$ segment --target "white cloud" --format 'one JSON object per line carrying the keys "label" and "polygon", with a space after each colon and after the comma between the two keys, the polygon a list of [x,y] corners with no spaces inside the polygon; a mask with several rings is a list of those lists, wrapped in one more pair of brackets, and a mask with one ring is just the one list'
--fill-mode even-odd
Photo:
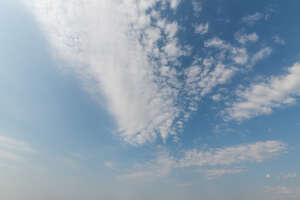
{"label": "white cloud", "polygon": [[283,45],[287,44],[286,43],[285,40],[284,40],[277,35],[273,37],[273,41],[278,44]]}
{"label": "white cloud", "polygon": [[[156,137],[160,137],[165,141],[171,136],[177,141],[177,133],[183,127],[183,123],[189,119],[192,113],[198,110],[198,105],[202,97],[210,92],[219,85],[227,83],[239,69],[238,66],[253,65],[261,58],[260,54],[251,57],[248,53],[246,48],[232,45],[216,37],[206,41],[205,46],[209,51],[215,48],[218,52],[213,56],[209,53],[207,57],[197,59],[190,67],[181,68],[181,57],[190,55],[191,47],[181,45],[177,36],[181,28],[175,20],[171,21],[161,13],[170,8],[175,12],[181,1],[177,0],[143,0],[139,1],[131,0],[124,1],[114,0],[109,1],[85,0],[47,0],[42,2],[38,0],[24,1],[28,8],[35,14],[36,18],[49,41],[53,47],[56,55],[70,62],[74,69],[85,82],[86,89],[98,99],[102,99],[101,104],[105,106],[114,118],[117,126],[117,132],[123,140],[133,145],[137,145],[155,141]],[[209,24],[205,24],[201,33],[206,32]],[[194,8],[198,4],[193,1]],[[105,98],[99,98],[100,94]],[[158,2],[161,6],[156,6]]]}
{"label": "white cloud", "polygon": [[[212,92],[217,86],[225,84],[229,82],[236,73],[244,71],[254,66],[258,62],[266,57],[271,54],[272,50],[268,47],[264,47],[257,52],[253,54],[248,53],[246,48],[233,45],[217,37],[215,37],[204,41],[204,46],[208,52],[206,57],[200,58],[195,56],[195,60],[191,66],[185,69],[184,73],[185,77],[185,95],[190,102],[188,106],[188,110],[194,112],[198,110],[198,104],[200,99],[204,96]],[[215,94],[213,96],[213,100],[217,101],[219,96],[221,95]],[[213,53],[209,52],[212,50]]]}
{"label": "white cloud", "polygon": [[243,17],[242,21],[245,23],[250,24],[248,25],[252,25],[254,24],[258,21],[264,18],[264,14],[257,12],[256,13],[248,15],[248,16]]}
{"label": "white cloud", "polygon": [[216,66],[212,69],[211,70],[212,66],[206,64],[210,61],[204,60],[201,64],[197,64],[193,65],[185,71],[185,74],[187,78],[187,83],[188,87],[185,89],[189,92],[189,96],[195,95],[196,94],[197,99],[198,98],[200,93],[200,97],[204,96],[210,92],[213,88],[220,84],[223,84],[230,80],[233,75],[235,74],[236,70],[237,69],[233,67],[229,67],[227,68],[224,64],[218,63],[220,64],[213,64]]}
{"label": "white cloud", "polygon": [[[261,60],[265,58],[271,54],[273,50],[269,47],[264,47],[260,49],[260,50],[253,54],[248,53],[247,49],[244,47],[235,46],[217,37],[214,37],[204,42],[204,46],[207,47],[211,48],[215,48],[219,50],[219,53],[216,54],[215,59],[219,62],[227,63],[227,65],[238,65],[243,66],[247,68],[250,68],[254,66]],[[243,36],[239,37],[238,37],[236,33],[235,36],[243,42],[246,42],[250,38],[255,40],[255,36],[251,36],[250,35],[248,39],[243,38]],[[244,36],[247,38],[249,36]]]}
{"label": "white cloud", "polygon": [[242,168],[235,168],[233,169],[213,169],[207,170],[206,169],[205,174],[208,180],[213,180],[225,175],[239,174],[244,172],[246,170]]}
{"label": "white cloud", "polygon": [[23,160],[23,156],[21,156],[25,153],[34,153],[35,151],[30,145],[24,142],[11,138],[4,136],[0,136],[0,158],[1,158],[18,161],[16,160]]}
{"label": "white cloud", "polygon": [[243,34],[239,32],[235,34],[235,38],[238,42],[242,44],[246,44],[246,43],[250,42],[254,43],[258,41],[259,37],[256,33],[247,34]]}
{"label": "white cloud", "polygon": [[250,60],[250,62],[248,66],[249,67],[251,68],[252,67],[255,65],[256,65],[256,63],[265,58],[271,55],[272,51],[273,50],[269,47],[265,47],[261,49],[253,55],[253,56]]}
{"label": "white cloud", "polygon": [[118,176],[117,178],[119,181],[138,180],[147,181],[151,181],[156,180],[162,177],[168,176],[176,166],[176,160],[169,155],[168,153],[164,152],[159,152],[157,156],[156,160],[152,161],[153,162],[148,162],[145,164],[137,166],[137,167],[129,172],[126,173]]}
{"label": "white cloud", "polygon": [[[130,0],[121,3],[117,0],[107,1],[88,0],[84,1],[77,0],[60,1],[56,0],[46,1],[32,0],[25,2],[29,9],[34,13],[50,43],[62,57],[72,63],[75,69],[83,79],[88,80],[87,89],[95,94],[101,94],[105,97],[108,109],[116,121],[120,135],[126,142],[135,145],[153,141],[160,135],[165,141],[170,135],[176,135],[178,117],[183,111],[182,106],[178,104],[180,85],[178,79],[180,75],[175,66],[180,64],[178,58],[187,54],[188,48],[181,46],[176,37],[179,27],[175,21],[169,21],[160,15],[161,9],[167,9],[167,5],[175,11],[181,1],[177,0],[144,0],[140,1]],[[162,3],[160,8],[154,9],[157,2]]]}
{"label": "white cloud", "polygon": [[14,153],[9,152],[0,150],[0,158],[3,159],[7,159],[16,161],[20,160],[24,159],[23,158],[19,156]]}
{"label": "white cloud", "polygon": [[[226,58],[228,59],[234,62],[234,64],[241,65],[243,65],[247,63],[249,58],[249,56],[246,49],[242,47],[241,48],[239,47],[234,46],[224,41],[217,37],[205,41],[204,46],[207,47],[211,47],[219,49],[221,52],[219,56],[218,61],[222,61],[223,62]],[[229,53],[225,59],[225,57],[226,53]]]}
{"label": "white cloud", "polygon": [[209,24],[207,23],[203,24],[196,25],[194,26],[195,30],[195,33],[203,35],[207,33],[208,33],[209,28]]}
{"label": "white cloud", "polygon": [[160,152],[156,160],[147,163],[136,168],[118,177],[118,180],[155,180],[159,178],[167,176],[171,173],[173,169],[196,167],[200,167],[196,172],[204,172],[209,179],[213,179],[228,174],[235,174],[244,172],[245,168],[236,168],[238,167],[219,169],[203,170],[201,167],[222,166],[226,166],[227,167],[243,163],[259,163],[271,159],[285,151],[287,147],[287,145],[279,141],[267,141],[265,142],[260,142],[249,144],[228,147],[211,149],[208,151],[199,151],[195,149],[191,150],[185,151],[183,156],[176,158],[165,152]]}
{"label": "white cloud", "polygon": [[197,14],[202,11],[202,4],[201,0],[192,0],[192,4],[194,12]]}
{"label": "white cloud", "polygon": [[296,102],[296,97],[300,95],[300,64],[296,62],[292,67],[288,68],[287,73],[283,75],[270,77],[270,78],[263,82],[250,85],[250,87],[246,89],[237,91],[238,100],[232,103],[230,107],[225,110],[227,114],[229,119],[242,120],[249,119],[256,116],[272,113],[273,109],[285,105],[289,105]]}
{"label": "white cloud", "polygon": [[224,41],[217,37],[213,37],[215,38],[211,38],[210,40],[205,41],[205,42],[204,46],[207,47],[214,47],[222,49],[230,49],[231,47],[232,46],[228,44]]}
{"label": "white cloud", "polygon": [[106,161],[105,163],[104,161],[104,165],[109,168],[113,169],[114,167],[114,163],[110,161]]}
{"label": "white cloud", "polygon": [[0,148],[3,149],[8,149],[16,151],[25,152],[35,152],[35,150],[28,144],[24,142],[11,138],[4,136],[0,136]]}
{"label": "white cloud", "polygon": [[221,100],[222,99],[222,95],[220,94],[216,94],[212,96],[212,100],[217,102]]}
{"label": "white cloud", "polygon": [[265,177],[266,179],[270,179],[271,177],[271,175],[270,174],[266,174]]}
{"label": "white cloud", "polygon": [[190,151],[186,151],[184,157],[179,161],[179,165],[183,167],[198,166],[226,166],[236,164],[243,162],[262,162],[271,158],[277,155],[286,149],[286,145],[284,143],[277,141],[267,141],[265,142],[259,142],[251,144],[229,147],[213,149],[209,151],[198,151],[195,149]]}
{"label": "white cloud", "polygon": [[170,2],[170,6],[172,9],[176,9],[181,1],[182,0],[169,0]]}

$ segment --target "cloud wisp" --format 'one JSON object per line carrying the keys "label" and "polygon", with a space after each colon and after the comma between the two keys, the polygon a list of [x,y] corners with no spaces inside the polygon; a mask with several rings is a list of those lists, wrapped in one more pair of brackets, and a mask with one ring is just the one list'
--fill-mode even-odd
{"label": "cloud wisp", "polygon": [[255,43],[256,42],[259,40],[259,36],[255,33],[247,34],[245,34],[238,32],[235,34],[235,38],[239,43],[244,44],[248,43],[249,42]]}
{"label": "cloud wisp", "polygon": [[207,170],[206,169],[205,174],[208,180],[213,180],[225,175],[229,175],[238,174],[245,172],[245,169],[241,168],[234,168],[232,169],[213,169]]}
{"label": "cloud wisp", "polygon": [[264,115],[272,113],[274,108],[292,104],[296,102],[296,98],[300,95],[300,64],[296,62],[293,66],[288,68],[287,72],[283,75],[275,76],[271,77],[265,81],[260,83],[253,84],[249,87],[243,90],[238,90],[237,92],[238,100],[232,103],[230,107],[225,110],[228,119],[232,119],[240,121],[252,118],[260,115]]}
{"label": "cloud wisp", "polygon": [[196,25],[194,26],[195,30],[195,33],[202,35],[206,34],[207,33],[208,33],[209,28],[209,24],[207,23],[203,24]]}
{"label": "cloud wisp", "polygon": [[264,18],[264,14],[259,12],[256,12],[256,13],[248,15],[242,18],[242,21],[247,24],[249,25],[253,25],[257,22]]}
{"label": "cloud wisp", "polygon": [[[259,142],[247,144],[228,147],[211,149],[207,151],[199,151],[195,149],[184,151],[183,156],[176,158],[165,152],[159,152],[156,160],[140,166],[134,169],[130,172],[122,175],[117,178],[120,180],[132,180],[139,179],[154,180],[169,175],[173,169],[199,168],[195,172],[204,172],[204,173],[208,179],[214,179],[227,174],[236,174],[244,172],[246,169],[237,166],[241,164],[250,163],[260,163],[272,159],[286,151],[287,145],[280,141],[266,141],[264,142]],[[203,169],[203,167],[213,167],[216,169],[208,169],[210,170]]]}
{"label": "cloud wisp", "polygon": [[35,151],[30,145],[24,142],[14,139],[4,136],[0,136],[0,159],[3,159],[15,161],[23,160],[23,154],[26,153],[34,153]]}
{"label": "cloud wisp", "polygon": [[262,162],[271,158],[275,156],[280,152],[286,149],[286,145],[284,143],[277,141],[268,141],[264,142],[260,142],[244,145],[222,148],[213,149],[209,151],[197,151],[196,149],[185,152],[184,158],[180,159],[178,164],[183,167],[198,166],[227,166],[244,162],[250,162],[257,163]]}

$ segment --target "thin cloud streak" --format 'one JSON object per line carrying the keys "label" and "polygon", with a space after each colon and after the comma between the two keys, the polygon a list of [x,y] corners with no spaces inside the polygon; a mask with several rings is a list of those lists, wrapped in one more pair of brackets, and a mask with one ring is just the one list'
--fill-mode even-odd
{"label": "thin cloud streak", "polygon": [[30,144],[24,143],[26,142],[21,141],[5,136],[0,136],[0,159],[10,160],[15,161],[19,161],[24,160],[24,154],[33,153],[37,152],[36,151],[36,150],[32,148]]}
{"label": "thin cloud streak", "polygon": [[[287,150],[287,145],[280,141],[266,141],[264,142],[260,142],[221,148],[216,148],[205,151],[198,151],[197,149],[185,150],[183,156],[177,158],[169,155],[167,152],[159,152],[156,160],[140,166],[132,170],[117,177],[118,181],[133,180],[145,180],[152,181],[169,175],[173,169],[185,169],[193,167],[198,167],[197,172],[204,172],[209,180],[228,174],[236,174],[244,172],[246,169],[238,167],[236,165],[248,163],[260,163],[274,158]],[[205,170],[201,167],[225,167],[227,168]]]}
{"label": "thin cloud streak", "polygon": [[275,76],[269,77],[266,81],[259,83],[253,84],[249,87],[243,90],[237,90],[237,100],[231,104],[231,106],[224,111],[228,115],[224,118],[241,121],[252,118],[260,115],[264,115],[272,113],[274,108],[281,107],[285,105],[290,105],[296,102],[296,97],[300,95],[300,63],[296,63],[291,67],[289,67],[284,75]]}

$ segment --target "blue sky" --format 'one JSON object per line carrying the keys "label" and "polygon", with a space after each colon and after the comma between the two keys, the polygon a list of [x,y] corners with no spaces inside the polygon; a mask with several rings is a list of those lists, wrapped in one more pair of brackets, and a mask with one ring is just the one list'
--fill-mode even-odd
{"label": "blue sky", "polygon": [[179,200],[186,199],[275,200],[291,200],[300,198],[299,159],[300,119],[299,115],[300,79],[300,49],[299,2],[295,0],[286,1],[272,0],[265,1],[183,0],[70,0],[66,1],[52,0],[5,0],[0,2],[0,93],[0,195],[1,199],[24,200],[57,199],[116,199],[129,200],[166,199]]}

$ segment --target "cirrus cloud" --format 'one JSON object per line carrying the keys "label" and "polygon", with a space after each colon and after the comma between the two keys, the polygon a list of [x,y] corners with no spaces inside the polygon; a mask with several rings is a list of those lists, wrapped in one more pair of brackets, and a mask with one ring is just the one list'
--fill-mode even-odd
{"label": "cirrus cloud", "polygon": [[[198,110],[198,106],[203,96],[209,94],[217,86],[228,83],[234,75],[248,66],[252,66],[271,53],[270,48],[261,50],[253,55],[244,47],[236,46],[217,37],[206,40],[203,47],[207,49],[207,55],[196,57],[190,66],[183,67],[182,57],[191,55],[192,47],[180,41],[178,35],[181,30],[180,22],[163,14],[167,9],[174,14],[181,3],[181,0],[143,0],[139,1],[131,0],[124,1],[114,0],[109,1],[101,0],[68,0],[64,1],[52,0],[41,1],[37,0],[24,1],[26,6],[34,15],[47,39],[54,49],[55,55],[69,62],[80,78],[87,82],[86,87],[96,98],[100,95],[105,99],[104,105],[115,120],[116,124],[116,131],[124,141],[132,145],[138,145],[155,141],[159,136],[164,142],[173,135],[174,141],[178,139],[177,133],[184,127],[184,123],[188,120],[192,114]],[[208,23],[201,28],[201,33],[207,33]]]}
{"label": "cirrus cloud", "polygon": [[289,105],[296,102],[296,98],[300,95],[300,64],[296,62],[293,66],[288,68],[286,73],[282,75],[277,76],[273,76],[269,78],[265,81],[260,83],[253,84],[249,87],[243,90],[238,90],[237,92],[238,100],[232,103],[230,107],[225,110],[228,119],[234,119],[239,121],[249,119],[260,115],[264,115],[272,113],[274,108],[277,108],[285,105]]}

